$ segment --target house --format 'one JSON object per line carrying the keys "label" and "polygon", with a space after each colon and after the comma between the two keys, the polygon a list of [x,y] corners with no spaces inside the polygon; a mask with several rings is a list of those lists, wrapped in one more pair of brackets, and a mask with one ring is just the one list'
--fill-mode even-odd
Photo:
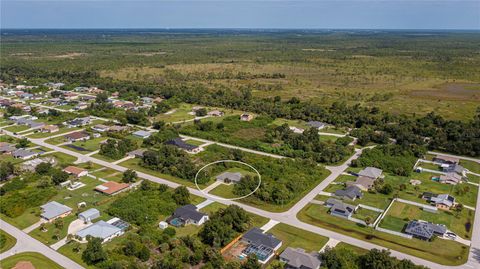
{"label": "house", "polygon": [[39,129],[41,131],[39,132],[46,133],[54,133],[59,131],[59,127],[56,125],[45,125]]}
{"label": "house", "polygon": [[89,223],[93,220],[99,217],[100,217],[100,212],[98,209],[92,208],[78,214],[78,219],[82,220],[85,223]]}
{"label": "house", "polygon": [[71,92],[64,92],[63,95],[63,99],[70,101],[75,100],[79,98],[79,95],[75,93]]}
{"label": "house", "polygon": [[335,191],[334,195],[343,199],[354,200],[362,197],[362,193],[360,189],[356,186],[349,186],[344,189]]}
{"label": "house", "polygon": [[132,134],[137,137],[139,137],[143,139],[147,138],[151,136],[151,133],[147,131],[141,130],[137,131]]}
{"label": "house", "polygon": [[287,247],[279,256],[280,261],[285,262],[285,267],[283,268],[290,269],[320,269],[321,262],[318,253],[313,252],[311,253],[306,253],[304,249]]}
{"label": "house", "polygon": [[90,134],[84,131],[78,131],[76,132],[70,133],[65,135],[64,137],[68,140],[72,142],[81,141],[85,141],[89,139],[90,139]]}
{"label": "house", "polygon": [[405,233],[409,234],[417,238],[425,240],[429,240],[430,239],[435,235],[443,236],[446,232],[446,228],[444,225],[440,225],[422,221],[413,220],[408,223],[406,228],[405,229]]}
{"label": "house", "polygon": [[455,205],[455,198],[447,194],[440,194],[430,198],[429,202],[433,204],[439,209],[445,210],[449,210],[451,207]]}
{"label": "house", "polygon": [[127,156],[129,156],[138,158],[142,158],[144,153],[148,150],[145,149],[138,149],[131,151],[127,153]]}
{"label": "house", "polygon": [[373,188],[374,187],[375,179],[368,177],[363,176],[358,176],[355,182],[348,181],[350,182],[346,182],[346,186],[355,186],[359,188],[360,190],[364,191],[368,191],[368,190]]}
{"label": "house", "polygon": [[206,222],[209,218],[209,216],[208,215],[198,211],[196,206],[191,204],[190,204],[182,206],[176,209],[171,217],[170,217],[168,222],[172,225],[176,227],[192,224],[199,226]]}
{"label": "house", "polygon": [[77,232],[76,236],[80,238],[81,241],[86,241],[89,236],[102,239],[102,243],[109,241],[114,238],[123,234],[126,227],[123,230],[121,227],[117,227],[114,223],[110,223],[111,221],[106,222],[101,220]]}
{"label": "house", "polygon": [[5,142],[0,142],[0,153],[3,154],[9,154],[16,150],[16,149],[15,145]]}
{"label": "house", "polygon": [[445,164],[458,164],[460,161],[460,159],[456,157],[453,157],[441,155],[437,155],[437,156],[433,158],[433,161],[438,163]]}
{"label": "house", "polygon": [[130,128],[128,126],[112,125],[114,126],[110,126],[109,131],[112,132],[121,132],[126,131]]}
{"label": "house", "polygon": [[88,175],[88,170],[73,166],[69,166],[65,168],[64,167],[63,171],[71,175],[73,175],[78,178],[79,177],[80,177]]}
{"label": "house", "polygon": [[95,190],[108,195],[114,195],[127,190],[130,188],[130,185],[126,183],[118,183],[113,181],[109,181],[95,187]]}
{"label": "house", "polygon": [[316,121],[311,121],[307,122],[307,125],[313,128],[315,128],[319,130],[323,129],[327,124],[322,122]]}
{"label": "house", "polygon": [[76,110],[83,110],[88,108],[88,104],[84,102],[81,102],[77,104],[74,108]]}
{"label": "house", "polygon": [[207,113],[208,116],[216,117],[220,117],[224,115],[224,112],[223,112],[219,110],[213,110]]}
{"label": "house", "polygon": [[87,125],[91,123],[91,118],[89,117],[84,117],[82,118],[78,118],[68,121],[64,122],[64,126],[65,124],[68,128],[72,128],[79,127]]}
{"label": "house", "polygon": [[442,171],[446,173],[456,173],[460,175],[465,176],[466,174],[466,169],[462,166],[458,164],[451,164],[453,165],[443,166],[442,167]]}
{"label": "house", "polygon": [[356,211],[357,207],[349,204],[344,203],[344,202],[334,198],[330,198],[325,202],[325,206],[330,208],[329,213],[330,211],[330,215],[346,218],[350,218],[352,214]]}
{"label": "house", "polygon": [[38,165],[42,163],[49,163],[53,165],[56,162],[55,158],[51,157],[45,157],[43,158],[38,158],[26,161],[21,164],[21,169],[24,171],[29,171],[33,172]]}
{"label": "house", "polygon": [[39,155],[39,152],[35,152],[25,149],[17,149],[11,153],[14,158],[19,158],[25,160],[33,158]]}
{"label": "house", "polygon": [[278,239],[273,235],[268,233],[264,233],[262,229],[255,227],[248,231],[242,236],[241,240],[249,245],[248,247],[242,251],[242,254],[246,256],[253,254],[257,257],[258,261],[263,264],[267,263],[275,254],[275,253],[282,245],[282,241]]}
{"label": "house", "polygon": [[371,178],[376,179],[380,177],[381,177],[383,170],[373,167],[366,167],[358,173],[358,176],[368,177]]}
{"label": "house", "polygon": [[254,118],[253,114],[246,113],[242,113],[244,114],[241,114],[240,119],[242,121],[250,121]]}
{"label": "house", "polygon": [[101,124],[98,124],[94,126],[93,125],[92,130],[99,132],[105,132],[109,130],[110,126],[105,125]]}
{"label": "house", "polygon": [[30,121],[26,124],[32,129],[38,129],[43,127],[44,125],[45,127],[45,123],[41,122],[38,122]]}
{"label": "house", "polygon": [[295,133],[300,134],[302,134],[304,131],[304,129],[295,127],[294,126],[290,126],[289,129]]}
{"label": "house", "polygon": [[41,216],[41,217],[49,222],[50,222],[56,219],[65,217],[69,215],[72,211],[72,208],[69,207],[59,203],[55,201],[52,201],[45,204],[40,207],[42,211]]}
{"label": "house", "polygon": [[439,180],[440,183],[447,184],[455,185],[462,182],[462,176],[456,173],[448,173],[444,175],[440,175]]}
{"label": "house", "polygon": [[223,172],[223,173],[217,176],[216,175],[216,180],[219,181],[221,181],[227,183],[239,183],[242,178],[242,174],[238,172],[232,173],[234,172]]}
{"label": "house", "polygon": [[153,101],[153,99],[149,97],[142,97],[140,98],[142,102],[142,103],[147,104],[151,104]]}
{"label": "house", "polygon": [[153,101],[158,104],[159,103],[163,102],[164,100],[164,99],[160,97],[156,97]]}
{"label": "house", "polygon": [[200,151],[201,149],[201,148],[195,145],[187,144],[189,143],[184,142],[181,138],[177,137],[178,138],[175,138],[166,142],[165,143],[165,144],[170,145],[172,145],[182,149],[190,153],[196,153]]}

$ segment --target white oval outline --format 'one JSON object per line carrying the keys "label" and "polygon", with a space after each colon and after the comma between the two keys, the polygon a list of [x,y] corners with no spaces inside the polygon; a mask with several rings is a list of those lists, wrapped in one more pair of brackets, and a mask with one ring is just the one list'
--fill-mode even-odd
{"label": "white oval outline", "polygon": [[[249,164],[244,162],[233,160],[219,160],[207,164],[198,170],[195,176],[194,181],[196,186],[198,190],[207,196],[213,199],[218,199],[228,201],[233,201],[245,198],[251,195],[256,192],[259,188],[261,184],[261,176],[257,169],[252,166]],[[254,170],[257,174],[259,178],[259,182],[256,188],[250,193],[241,197],[230,198],[226,198],[218,196],[214,196],[210,194],[205,192],[198,186],[197,179],[198,175],[202,170],[211,165],[219,163],[224,163],[222,162],[227,162],[237,163],[245,165]]]}

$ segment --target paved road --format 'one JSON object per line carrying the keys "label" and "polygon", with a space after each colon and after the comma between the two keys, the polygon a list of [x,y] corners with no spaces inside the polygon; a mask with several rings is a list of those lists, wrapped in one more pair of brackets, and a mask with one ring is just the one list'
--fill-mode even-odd
{"label": "paved road", "polygon": [[72,269],[83,269],[83,267],[70,259],[59,253],[35,239],[19,229],[0,219],[0,226],[2,230],[3,230],[17,239],[17,242],[13,248],[5,252],[0,254],[0,261],[6,258],[22,252],[36,252],[40,253],[59,264],[61,266],[65,268]]}

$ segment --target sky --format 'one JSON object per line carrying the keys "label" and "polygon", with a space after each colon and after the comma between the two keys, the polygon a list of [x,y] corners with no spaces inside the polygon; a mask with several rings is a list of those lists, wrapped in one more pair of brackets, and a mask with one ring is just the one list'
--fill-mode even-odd
{"label": "sky", "polygon": [[469,1],[457,0],[307,0],[294,1],[290,0],[216,0],[212,1],[196,0],[178,0],[174,1],[154,0],[82,0],[0,0],[0,28],[7,28],[257,28],[348,29],[459,29],[480,30],[480,0]]}

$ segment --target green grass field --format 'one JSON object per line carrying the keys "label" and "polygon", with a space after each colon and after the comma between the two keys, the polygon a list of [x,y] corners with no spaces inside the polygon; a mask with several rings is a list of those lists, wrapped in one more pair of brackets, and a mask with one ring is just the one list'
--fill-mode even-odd
{"label": "green grass field", "polygon": [[18,262],[23,261],[28,261],[32,263],[35,268],[56,269],[61,269],[62,267],[56,263],[41,254],[37,253],[29,252],[24,252],[7,258],[1,261],[0,264],[2,268],[7,269],[13,268]]}
{"label": "green grass field", "polygon": [[297,217],[304,222],[341,233],[395,250],[426,259],[438,263],[446,265],[459,265],[465,263],[468,255],[468,247],[454,241],[437,239],[432,242],[428,242],[416,239],[408,239],[373,230],[372,228],[363,226],[347,220],[328,214],[328,208],[321,205],[313,204],[309,204],[298,213]]}
{"label": "green grass field", "polygon": [[2,253],[10,249],[15,245],[17,240],[14,237],[2,230],[0,230],[0,235],[5,238],[5,242],[1,244],[0,245],[0,253]]}
{"label": "green grass field", "polygon": [[368,250],[355,246],[343,242],[339,242],[335,247],[335,249],[346,249],[350,250],[359,255],[360,255],[364,254],[368,252]]}
{"label": "green grass field", "polygon": [[288,247],[305,249],[308,252],[317,252],[328,242],[328,237],[326,237],[301,229],[283,223],[279,223],[267,232],[275,235],[278,239],[282,240],[282,245],[279,252],[283,251],[284,249]]}
{"label": "green grass field", "polygon": [[474,173],[476,173],[480,174],[480,164],[476,163],[472,161],[466,160],[461,160],[460,163],[463,167]]}

